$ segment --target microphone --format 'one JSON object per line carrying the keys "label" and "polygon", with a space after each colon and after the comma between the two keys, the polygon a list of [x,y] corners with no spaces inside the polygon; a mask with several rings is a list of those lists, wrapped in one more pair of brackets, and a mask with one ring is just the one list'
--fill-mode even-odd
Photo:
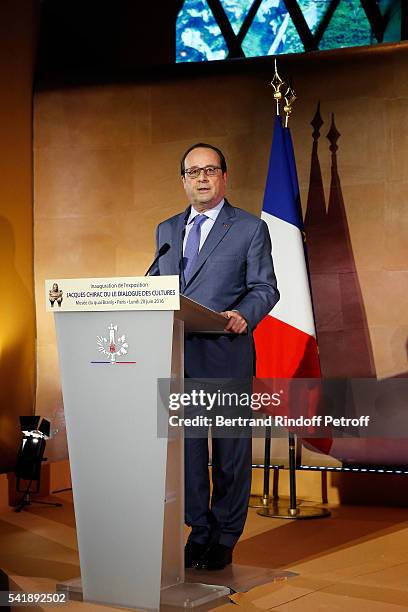
{"label": "microphone", "polygon": [[144,276],[148,276],[150,272],[159,259],[161,257],[168,252],[170,248],[171,248],[169,243],[164,243],[160,248],[157,255],[150,266],[146,272]]}

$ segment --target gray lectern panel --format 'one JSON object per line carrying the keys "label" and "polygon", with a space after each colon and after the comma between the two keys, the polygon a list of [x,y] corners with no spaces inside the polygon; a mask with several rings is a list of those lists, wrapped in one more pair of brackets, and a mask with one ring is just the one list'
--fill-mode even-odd
{"label": "gray lectern panel", "polygon": [[[173,311],[123,311],[119,312],[68,312],[55,315],[76,518],[84,600],[152,610],[159,610],[167,440],[158,438],[156,432],[157,396],[157,378],[170,378]],[[113,333],[115,344],[114,364],[109,364],[113,350],[109,348]]]}
{"label": "gray lectern panel", "polygon": [[[183,583],[185,577],[184,566],[184,443],[183,430],[180,428],[177,433],[179,437],[171,436],[168,442],[166,480],[166,502],[164,516],[162,575],[161,585],[163,589]],[[184,327],[183,322],[175,319],[173,327],[172,368],[172,379],[169,391],[173,393],[182,393],[184,389]],[[168,406],[162,406],[168,416]]]}

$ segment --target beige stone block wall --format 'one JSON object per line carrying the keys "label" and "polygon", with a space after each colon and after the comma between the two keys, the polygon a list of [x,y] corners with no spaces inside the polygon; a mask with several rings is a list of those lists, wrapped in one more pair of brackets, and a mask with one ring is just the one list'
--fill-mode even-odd
{"label": "beige stone block wall", "polygon": [[[186,205],[179,175],[179,157],[192,142],[207,141],[224,149],[230,169],[228,195],[231,202],[257,215],[261,211],[274,117],[274,104],[270,84],[274,64],[269,60],[227,64],[214,68],[214,74],[197,66],[186,75],[186,67],[174,71],[174,77],[154,75],[140,82],[43,89],[35,95],[35,252],[38,352],[38,411],[62,416],[52,317],[44,312],[43,282],[44,278],[143,274],[154,254],[154,230],[159,221],[182,210]],[[296,152],[303,208],[307,201],[312,143],[311,122],[319,100],[324,123],[318,144],[325,196],[328,204],[331,170],[331,155],[327,138],[332,113],[341,136],[338,142],[337,160],[353,253],[362,293],[377,375],[381,377],[407,373],[407,287],[408,269],[407,224],[408,181],[407,120],[408,86],[404,85],[408,55],[408,45],[400,44],[368,50],[351,50],[279,59],[281,75],[291,75],[298,97],[291,125]],[[54,440],[53,457],[62,457],[66,451],[63,432]],[[326,319],[329,331],[339,324],[339,318]]]}

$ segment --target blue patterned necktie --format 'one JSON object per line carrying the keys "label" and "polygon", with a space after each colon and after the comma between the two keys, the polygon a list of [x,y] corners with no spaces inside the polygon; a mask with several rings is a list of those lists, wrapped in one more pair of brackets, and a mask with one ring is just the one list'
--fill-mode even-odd
{"label": "blue patterned necktie", "polygon": [[193,224],[188,235],[184,251],[183,261],[184,277],[185,281],[187,282],[197,258],[198,258],[201,234],[201,224],[209,217],[200,214],[195,216],[193,220]]}

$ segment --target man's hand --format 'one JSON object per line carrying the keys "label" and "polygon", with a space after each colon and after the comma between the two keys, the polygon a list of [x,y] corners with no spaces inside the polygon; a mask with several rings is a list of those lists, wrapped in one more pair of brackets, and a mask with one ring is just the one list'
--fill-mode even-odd
{"label": "man's hand", "polygon": [[219,313],[228,319],[228,322],[223,331],[227,331],[239,334],[242,334],[246,332],[248,326],[246,321],[242,315],[237,311],[226,311]]}

